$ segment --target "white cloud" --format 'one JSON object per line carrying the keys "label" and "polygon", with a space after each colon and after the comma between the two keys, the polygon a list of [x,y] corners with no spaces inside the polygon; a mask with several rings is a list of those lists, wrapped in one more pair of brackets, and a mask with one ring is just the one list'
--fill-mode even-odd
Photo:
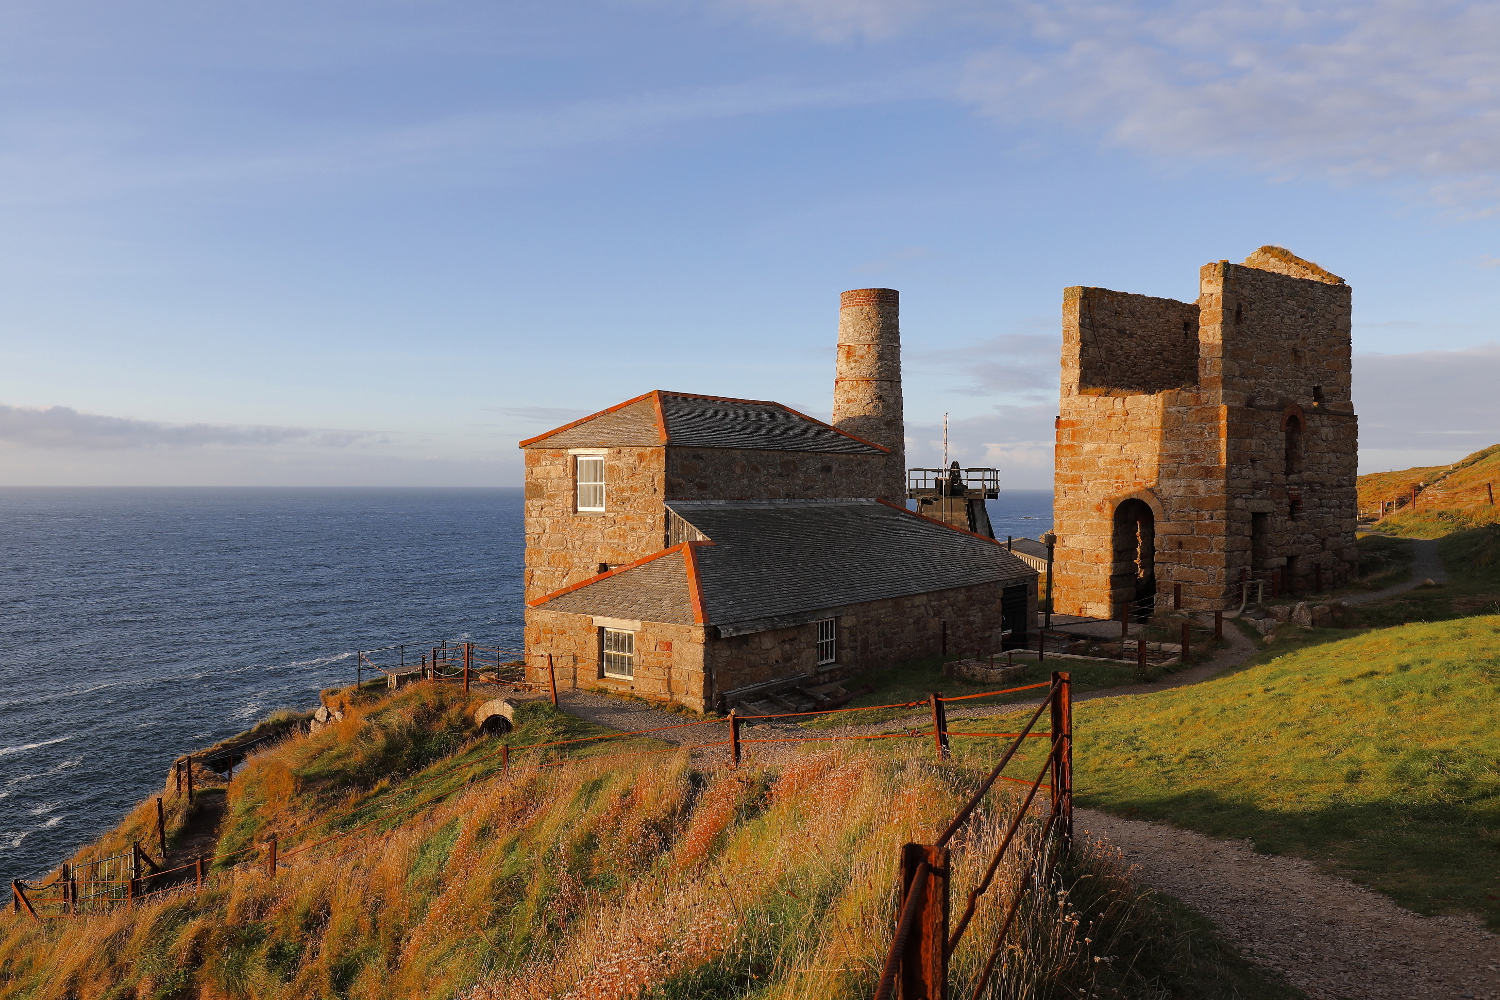
{"label": "white cloud", "polygon": [[1105,142],[1169,161],[1216,160],[1262,174],[1415,183],[1432,199],[1477,215],[1494,211],[1500,200],[1500,3],[1445,0],[973,0],[718,0],[718,4],[825,41],[934,32],[941,25],[958,38],[966,73],[958,95],[997,120],[1081,129]]}
{"label": "white cloud", "polygon": [[42,408],[18,407],[0,404],[0,443],[30,449],[102,451],[153,448],[272,446],[291,442],[319,447],[345,447],[378,437],[373,432],[329,430],[289,427],[195,424],[179,425],[83,413],[68,407],[57,406]]}

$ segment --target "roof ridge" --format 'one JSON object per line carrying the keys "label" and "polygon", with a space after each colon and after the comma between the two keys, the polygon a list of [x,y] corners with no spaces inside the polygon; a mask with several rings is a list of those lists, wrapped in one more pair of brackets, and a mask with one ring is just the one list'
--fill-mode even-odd
{"label": "roof ridge", "polygon": [[[536,436],[518,442],[518,447],[524,447],[560,433],[653,396],[658,390],[648,392],[587,415]],[[667,444],[665,429],[658,418],[658,429],[662,435],[662,443]],[[660,411],[658,403],[658,416]]]}
{"label": "roof ridge", "polygon": [[526,602],[528,607],[537,607],[552,600],[635,568],[684,549],[688,546],[696,544],[714,544],[713,542],[684,542],[656,552],[629,563],[611,569],[535,599]]}

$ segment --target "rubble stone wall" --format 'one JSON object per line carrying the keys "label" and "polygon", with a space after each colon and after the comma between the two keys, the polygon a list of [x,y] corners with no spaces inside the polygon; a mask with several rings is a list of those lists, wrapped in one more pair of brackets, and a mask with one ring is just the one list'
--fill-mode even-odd
{"label": "rubble stone wall", "polygon": [[838,454],[740,449],[668,447],[666,458],[665,498],[670,500],[801,499],[868,497],[879,495],[888,464],[884,455]]}
{"label": "rubble stone wall", "polygon": [[[1115,511],[1127,500],[1139,499],[1151,508],[1155,523],[1154,571],[1158,595],[1181,585],[1186,607],[1206,610],[1238,604],[1242,576],[1263,579],[1276,572],[1293,592],[1309,592],[1320,578],[1326,589],[1352,576],[1358,559],[1354,545],[1357,424],[1350,401],[1349,289],[1339,278],[1278,248],[1263,248],[1250,258],[1254,266],[1218,262],[1202,268],[1197,305],[1086,288],[1065,290],[1063,372],[1056,445],[1055,528],[1058,539],[1054,594],[1058,612],[1116,618],[1134,594],[1136,567],[1116,547]],[[1180,386],[1151,391],[1151,343],[1165,360],[1157,385],[1176,382],[1184,352],[1167,352],[1172,327],[1180,338],[1183,321],[1195,331],[1197,377]],[[1131,331],[1155,329],[1154,340]],[[1197,310],[1196,322],[1180,318]]]}

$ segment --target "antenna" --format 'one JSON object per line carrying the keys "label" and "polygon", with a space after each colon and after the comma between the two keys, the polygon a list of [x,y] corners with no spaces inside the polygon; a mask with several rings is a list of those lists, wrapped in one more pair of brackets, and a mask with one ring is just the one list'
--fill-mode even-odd
{"label": "antenna", "polygon": [[943,418],[943,454],[942,465],[945,470],[949,465],[949,434],[948,430],[949,414],[945,412]]}

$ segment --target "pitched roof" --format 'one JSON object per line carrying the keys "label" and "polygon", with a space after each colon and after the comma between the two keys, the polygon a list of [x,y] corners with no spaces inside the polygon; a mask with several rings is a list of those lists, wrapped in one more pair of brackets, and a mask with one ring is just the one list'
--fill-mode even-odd
{"label": "pitched roof", "polygon": [[728,398],[656,390],[519,443],[521,447],[660,446],[751,449],[823,453],[884,454],[889,450],[847,433],[776,402]]}
{"label": "pitched roof", "polygon": [[683,554],[669,565],[677,576],[671,583],[643,564],[609,573],[610,585],[602,577],[537,601],[554,611],[690,623],[679,596],[671,619],[635,612],[649,599],[629,592],[662,589],[678,594],[685,585],[700,597],[700,623],[716,626],[721,637],[810,622],[837,612],[842,606],[986,583],[1022,583],[1035,578],[1035,571],[996,542],[874,499],[822,500],[672,501],[666,506],[710,539],[666,551]]}

